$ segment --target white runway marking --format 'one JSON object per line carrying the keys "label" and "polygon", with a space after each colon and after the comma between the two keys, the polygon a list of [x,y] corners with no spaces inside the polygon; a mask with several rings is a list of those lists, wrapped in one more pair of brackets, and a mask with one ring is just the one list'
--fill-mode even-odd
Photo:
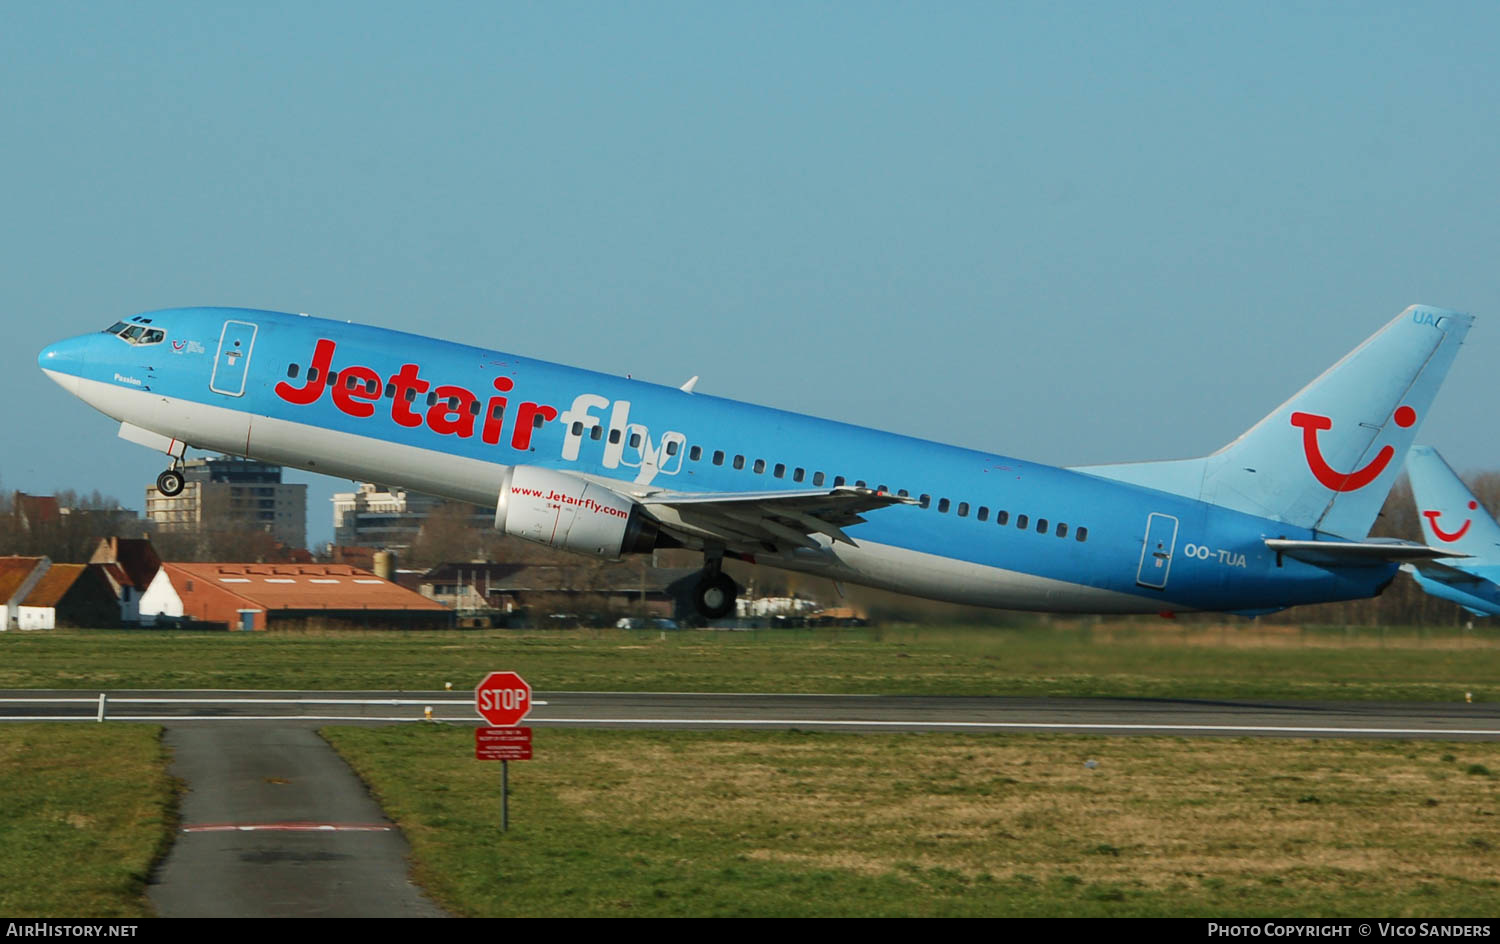
{"label": "white runway marking", "polygon": [[180,831],[184,833],[243,832],[271,831],[278,832],[388,832],[393,830],[394,826],[374,824],[330,824],[308,823],[272,823],[268,824],[211,824],[182,827]]}
{"label": "white runway marking", "polygon": [[[1466,736],[1500,737],[1500,728],[1484,729],[1462,728],[1357,727],[1147,723],[977,722],[786,719],[594,718],[526,718],[527,725],[704,726],[738,727],[863,728],[904,728],[974,730],[1086,731],[1287,734],[1328,736],[1349,735]],[[380,723],[435,723],[419,717],[292,715],[233,715],[135,716],[113,715],[108,720],[126,722],[175,722],[298,721]],[[32,716],[0,719],[26,721],[73,721],[94,723],[95,718],[85,716]],[[440,719],[436,722],[479,723],[469,719]]]}

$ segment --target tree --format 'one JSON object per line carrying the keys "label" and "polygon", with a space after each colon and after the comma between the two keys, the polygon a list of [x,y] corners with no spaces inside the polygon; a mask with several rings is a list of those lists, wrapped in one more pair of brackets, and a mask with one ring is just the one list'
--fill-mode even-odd
{"label": "tree", "polygon": [[485,557],[485,540],[469,521],[471,506],[462,503],[446,502],[427,517],[407,553],[410,564],[417,567],[430,567],[446,562],[467,561]]}

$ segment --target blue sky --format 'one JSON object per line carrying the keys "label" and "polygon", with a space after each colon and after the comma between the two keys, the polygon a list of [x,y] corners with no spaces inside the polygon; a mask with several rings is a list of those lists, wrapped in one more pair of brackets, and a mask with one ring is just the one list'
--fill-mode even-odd
{"label": "blue sky", "polygon": [[[41,346],[145,309],[194,304],[246,305],[348,318],[674,384],[700,373],[699,390],[1058,464],[1202,455],[1228,441],[1411,302],[1470,310],[1479,319],[1421,436],[1460,469],[1500,468],[1492,365],[1500,353],[1500,63],[1500,4],[796,4],[792,3],[268,4],[146,4],[10,3],[0,41],[1,290],[10,341],[0,351],[0,393],[9,404],[0,454],[0,488],[102,490],[138,508],[163,459],[115,438],[113,424],[44,379],[34,364]],[[349,483],[296,473],[310,484],[309,537],[331,537],[327,496]]]}

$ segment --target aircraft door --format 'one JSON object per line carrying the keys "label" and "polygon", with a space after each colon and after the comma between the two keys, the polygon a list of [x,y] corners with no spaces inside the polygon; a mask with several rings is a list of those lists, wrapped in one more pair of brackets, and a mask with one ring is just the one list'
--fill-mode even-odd
{"label": "aircraft door", "polygon": [[1154,589],[1164,589],[1167,583],[1179,523],[1176,517],[1160,513],[1151,513],[1148,518],[1148,525],[1138,569],[1137,584]]}
{"label": "aircraft door", "polygon": [[229,320],[224,323],[210,383],[210,390],[224,395],[237,397],[243,395],[251,353],[258,328],[256,324],[235,320]]}

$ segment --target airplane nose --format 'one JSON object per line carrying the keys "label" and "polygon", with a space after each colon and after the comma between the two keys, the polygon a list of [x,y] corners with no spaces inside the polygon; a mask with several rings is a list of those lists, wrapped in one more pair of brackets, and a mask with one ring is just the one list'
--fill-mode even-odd
{"label": "airplane nose", "polygon": [[73,338],[55,343],[43,349],[38,356],[38,365],[49,377],[71,393],[77,394],[78,381],[87,364],[87,354],[92,338],[87,336]]}

